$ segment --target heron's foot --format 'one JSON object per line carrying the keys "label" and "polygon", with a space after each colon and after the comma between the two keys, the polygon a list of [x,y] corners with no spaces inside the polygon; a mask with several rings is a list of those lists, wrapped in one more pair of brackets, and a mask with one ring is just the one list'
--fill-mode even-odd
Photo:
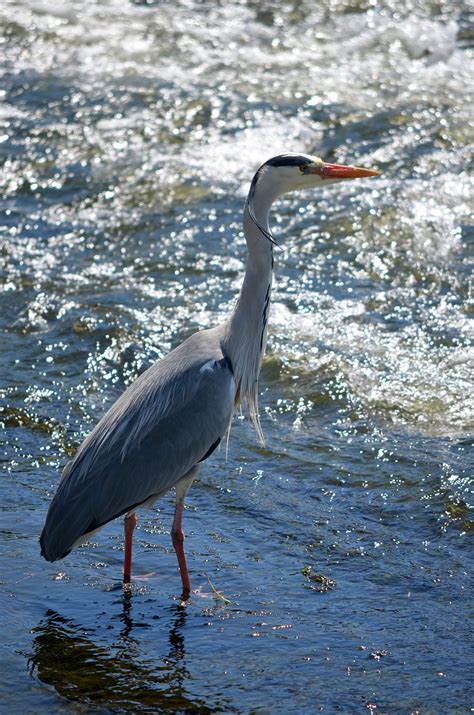
{"label": "heron's foot", "polygon": [[191,592],[184,588],[180,597],[180,604],[181,606],[185,606],[188,602],[190,600]]}

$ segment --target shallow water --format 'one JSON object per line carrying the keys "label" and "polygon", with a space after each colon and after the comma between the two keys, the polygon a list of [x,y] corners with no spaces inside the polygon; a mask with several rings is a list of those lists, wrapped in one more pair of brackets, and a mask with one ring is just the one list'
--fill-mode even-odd
{"label": "shallow water", "polygon": [[[472,705],[472,640],[468,627],[472,564],[469,478],[472,473],[473,377],[469,240],[471,178],[467,174],[472,53],[468,11],[459,3],[418,0],[403,4],[338,0],[322,2],[68,2],[5,0],[0,10],[2,74],[2,329],[3,475],[1,481],[1,569],[2,627],[0,703],[23,712],[220,712],[467,713]],[[117,521],[64,561],[49,565],[40,558],[37,540],[62,465],[113,399],[148,365],[195,330],[221,321],[231,309],[241,282],[245,253],[241,227],[242,202],[253,172],[264,159],[286,150],[315,152],[328,160],[378,167],[382,177],[286,198],[273,211],[273,230],[280,240],[268,348],[261,379],[261,412],[267,447],[259,448],[246,419],[235,418],[227,460],[223,449],[206,462],[190,493],[185,519],[190,570],[196,593],[184,607],[179,600],[179,577],[170,543],[171,496],[141,515],[136,541],[135,580],[130,594],[121,589],[122,525]]]}

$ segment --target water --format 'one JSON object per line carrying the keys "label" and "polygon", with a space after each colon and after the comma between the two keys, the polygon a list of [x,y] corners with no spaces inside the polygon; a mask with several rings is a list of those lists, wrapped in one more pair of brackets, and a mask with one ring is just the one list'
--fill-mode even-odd
{"label": "water", "polygon": [[[468,11],[460,3],[413,0],[403,4],[328,0],[324,2],[67,2],[4,0],[0,11],[2,51],[2,328],[3,475],[1,481],[2,709],[36,712],[422,713],[467,713],[472,705],[472,641],[468,628],[472,565],[469,481],[472,471],[473,376],[469,244],[470,179],[467,173],[472,55]],[[266,158],[286,150],[315,152],[327,160],[380,168],[382,177],[286,198],[273,211],[273,228],[285,250],[279,252],[268,349],[261,380],[262,422],[268,446],[259,449],[246,419],[235,419],[227,461],[223,449],[206,462],[190,494],[185,519],[191,578],[198,591],[183,608],[169,532],[173,506],[171,496],[140,516],[132,594],[121,592],[122,525],[112,523],[88,545],[61,562],[49,565],[40,558],[37,540],[61,467],[104,410],[143,369],[196,329],[216,324],[229,313],[240,285],[245,258],[241,224],[242,201],[254,170]]]}

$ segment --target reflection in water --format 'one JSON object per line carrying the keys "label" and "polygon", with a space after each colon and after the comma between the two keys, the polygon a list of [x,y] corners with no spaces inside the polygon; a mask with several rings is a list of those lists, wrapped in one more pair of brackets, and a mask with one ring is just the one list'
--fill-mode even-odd
{"label": "reflection in water", "polygon": [[[50,609],[45,619],[36,627],[33,645],[34,652],[30,660],[32,670],[42,682],[53,686],[59,694],[67,699],[92,704],[136,710],[146,709],[201,713],[210,713],[216,710],[205,705],[202,700],[190,698],[185,691],[190,677],[185,665],[185,649],[184,628],[186,621],[186,609],[180,605],[172,607],[169,637],[169,650],[158,667],[149,660],[145,649],[140,649],[140,641],[131,635],[137,626],[132,616],[132,595],[126,592],[123,596],[123,608],[120,619],[123,623],[118,642],[110,648],[101,645],[92,639],[90,632]],[[217,709],[222,712],[225,708],[220,705]]]}
{"label": "reflection in water", "polygon": [[166,661],[174,670],[174,674],[176,687],[182,690],[184,684],[189,677],[189,674],[185,666],[184,655],[185,657],[185,645],[183,633],[183,628],[185,623],[186,613],[185,609],[181,606],[173,606],[176,612],[176,616],[169,634],[170,650],[168,657]]}
{"label": "reflection in water", "polygon": [[121,636],[123,640],[128,640],[131,632],[134,626],[132,618],[132,595],[130,590],[125,589],[123,593],[123,608],[122,612],[119,617],[122,622],[124,626],[121,632]]}

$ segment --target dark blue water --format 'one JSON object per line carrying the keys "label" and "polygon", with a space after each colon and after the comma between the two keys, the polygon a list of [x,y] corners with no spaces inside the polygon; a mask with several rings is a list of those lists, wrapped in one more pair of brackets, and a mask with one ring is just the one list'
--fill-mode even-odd
{"label": "dark blue water", "polygon": [[[472,709],[472,527],[471,506],[473,391],[470,193],[472,182],[467,173],[470,124],[468,89],[473,65],[467,12],[460,4],[420,2],[404,5],[339,2],[261,3],[38,3],[25,0],[1,5],[1,96],[2,354],[1,600],[0,701],[7,712],[152,712],[464,714]],[[334,161],[378,167],[382,177],[286,198],[274,208],[272,225],[284,249],[278,253],[268,349],[262,372],[260,401],[266,448],[259,448],[245,416],[234,420],[227,459],[224,447],[205,463],[187,499],[185,526],[193,593],[186,605],[180,602],[180,579],[169,535],[173,510],[172,494],[139,515],[132,591],[122,591],[123,527],[118,520],[62,562],[48,564],[39,556],[38,537],[62,466],[105,409],[142,370],[196,330],[222,321],[234,304],[246,262],[240,212],[249,181],[260,162],[283,151],[309,151]]]}

